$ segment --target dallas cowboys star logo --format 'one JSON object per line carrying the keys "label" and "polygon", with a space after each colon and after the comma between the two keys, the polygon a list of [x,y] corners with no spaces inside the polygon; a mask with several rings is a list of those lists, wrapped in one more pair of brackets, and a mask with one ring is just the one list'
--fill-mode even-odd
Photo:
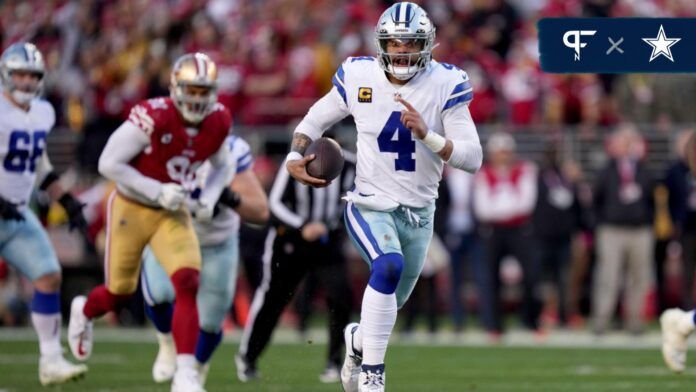
{"label": "dallas cowboys star logo", "polygon": [[671,61],[674,62],[670,47],[674,45],[682,39],[680,38],[667,38],[665,34],[664,29],[661,24],[656,38],[641,38],[648,44],[653,47],[649,62],[651,62],[660,55],[664,56]]}

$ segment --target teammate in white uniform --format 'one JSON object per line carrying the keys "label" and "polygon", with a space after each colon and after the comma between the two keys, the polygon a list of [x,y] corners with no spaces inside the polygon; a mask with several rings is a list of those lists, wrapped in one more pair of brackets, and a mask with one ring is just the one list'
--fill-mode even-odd
{"label": "teammate in white uniform", "polygon": [[[240,217],[251,223],[262,224],[268,220],[269,212],[267,200],[264,190],[252,170],[253,158],[249,145],[237,136],[233,135],[228,137],[226,144],[229,148],[230,162],[235,162],[236,174],[229,188],[224,191],[218,204],[218,212],[210,222],[194,222],[195,230],[201,246],[202,264],[197,302],[200,329],[195,354],[204,383],[208,368],[209,360],[222,338],[222,324],[231,304],[235,291],[239,253],[239,235]],[[158,331],[159,351],[152,370],[153,378],[156,382],[164,382],[170,380],[174,374],[176,361],[176,353],[171,333],[172,304],[175,298],[175,291],[167,274],[148,247],[144,254],[144,265],[141,275],[141,280],[146,303],[146,312]],[[209,167],[208,162],[199,169],[197,177],[204,185]]]}
{"label": "teammate in white uniform", "polygon": [[327,182],[307,175],[305,166],[315,156],[302,156],[307,146],[333,124],[350,115],[354,117],[357,129],[357,174],[354,192],[348,192],[345,219],[351,238],[371,268],[371,276],[363,298],[360,323],[346,326],[347,355],[341,374],[344,390],[352,391],[384,391],[384,360],[388,339],[395,323],[397,311],[410,295],[422,268],[429,243],[432,237],[434,205],[444,163],[471,172],[477,171],[482,162],[482,149],[468,107],[474,95],[467,73],[456,67],[431,60],[436,30],[424,10],[414,3],[403,2],[395,4],[383,13],[375,29],[378,58],[366,57],[348,58],[339,68],[333,79],[334,88],[316,103],[295,130],[292,147],[286,166],[291,175],[299,181],[315,186],[325,186]]}
{"label": "teammate in white uniform", "polygon": [[31,306],[32,323],[38,335],[41,356],[39,363],[39,379],[42,385],[61,383],[80,376],[87,371],[87,366],[72,364],[63,358],[60,337],[61,316],[60,307],[60,291],[61,277],[60,266],[49,239],[40,222],[27,205],[36,184],[55,201],[59,201],[68,213],[71,228],[85,229],[86,224],[81,212],[82,204],[60,186],[57,175],[53,172],[46,150],[46,136],[54,126],[55,118],[54,108],[46,101],[39,99],[45,70],[42,55],[32,43],[19,43],[11,46],[5,50],[0,58],[0,78],[3,90],[0,96],[0,158],[2,162],[0,169],[0,255],[32,282],[35,290]]}

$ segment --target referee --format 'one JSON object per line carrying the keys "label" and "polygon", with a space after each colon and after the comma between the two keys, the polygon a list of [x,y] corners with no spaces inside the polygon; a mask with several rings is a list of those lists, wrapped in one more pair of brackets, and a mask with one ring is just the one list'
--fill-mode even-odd
{"label": "referee", "polygon": [[268,344],[281,314],[294,295],[298,285],[311,269],[315,272],[325,291],[329,313],[329,343],[326,369],[319,376],[321,382],[339,382],[343,356],[342,349],[344,342],[342,329],[349,321],[351,306],[351,295],[342,247],[344,240],[344,226],[342,221],[343,205],[341,198],[353,185],[355,176],[355,155],[344,150],[345,164],[341,174],[326,187],[315,188],[299,183],[289,176],[284,163],[278,173],[269,196],[269,202],[272,215],[272,226],[266,239],[263,257],[263,278],[260,286],[255,293],[236,359],[237,373],[240,380],[245,382],[259,377],[256,367],[257,360]]}

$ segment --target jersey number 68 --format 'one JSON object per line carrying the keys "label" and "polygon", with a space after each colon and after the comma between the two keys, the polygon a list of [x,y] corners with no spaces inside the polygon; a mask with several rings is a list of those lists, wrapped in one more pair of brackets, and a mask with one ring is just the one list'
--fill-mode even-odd
{"label": "jersey number 68", "polygon": [[42,130],[36,131],[31,133],[25,130],[13,130],[10,134],[8,146],[8,151],[3,162],[3,166],[6,171],[16,173],[28,170],[32,173],[36,171],[36,159],[40,157],[45,149],[47,132]]}

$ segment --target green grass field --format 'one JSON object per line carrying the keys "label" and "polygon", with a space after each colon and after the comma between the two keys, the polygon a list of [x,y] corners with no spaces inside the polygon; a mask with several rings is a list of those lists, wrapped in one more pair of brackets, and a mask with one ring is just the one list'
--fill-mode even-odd
{"label": "green grass field", "polygon": [[[673,375],[663,366],[659,351],[651,349],[477,347],[423,346],[396,344],[390,347],[387,360],[387,385],[389,391],[629,391],[696,390],[696,366],[681,375]],[[156,352],[156,344],[147,342],[97,342],[93,355],[89,363],[90,371],[85,379],[64,385],[44,389],[38,384],[36,343],[32,341],[5,341],[0,341],[0,391],[121,391],[125,392],[148,391],[168,391],[168,385],[158,386],[151,381],[150,366]],[[317,377],[322,368],[325,349],[324,344],[274,344],[259,363],[263,379],[255,383],[242,384],[236,379],[233,358],[237,345],[226,341],[214,357],[207,385],[207,391],[342,391],[339,384],[320,384]]]}

